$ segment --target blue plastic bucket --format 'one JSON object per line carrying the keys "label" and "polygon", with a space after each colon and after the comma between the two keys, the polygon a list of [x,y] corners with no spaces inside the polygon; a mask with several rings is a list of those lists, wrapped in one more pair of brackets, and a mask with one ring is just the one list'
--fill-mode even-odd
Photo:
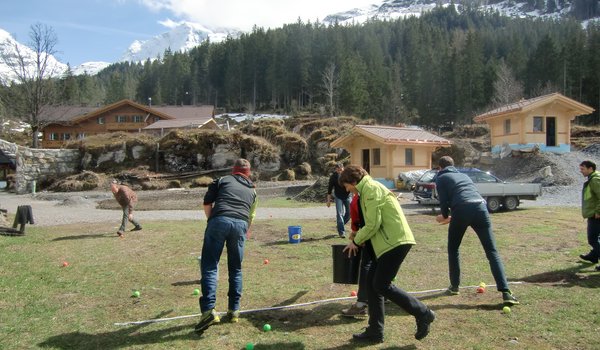
{"label": "blue plastic bucket", "polygon": [[302,229],[301,231],[301,226],[288,226],[288,230],[289,242],[295,244],[300,243],[301,239]]}

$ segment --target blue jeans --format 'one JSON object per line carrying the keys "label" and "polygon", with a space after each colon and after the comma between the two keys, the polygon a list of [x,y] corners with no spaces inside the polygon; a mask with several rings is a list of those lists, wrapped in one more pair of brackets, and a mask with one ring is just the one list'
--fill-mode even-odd
{"label": "blue jeans", "polygon": [[240,306],[240,300],[242,293],[242,263],[248,223],[243,220],[221,216],[217,216],[212,218],[208,221],[203,244],[201,256],[201,283],[202,295],[199,300],[201,312],[205,312],[215,308],[216,298],[218,267],[219,261],[225,244],[227,249],[227,256],[229,280],[228,303],[228,310],[239,310]]}
{"label": "blue jeans", "polygon": [[590,255],[597,258],[600,258],[600,219],[596,219],[592,217],[593,218],[588,218],[587,223],[587,237],[588,243],[592,248]]}
{"label": "blue jeans", "polygon": [[349,196],[345,199],[339,199],[334,195],[335,204],[336,208],[336,218],[338,234],[340,235],[345,235],[345,224],[349,223],[350,217],[350,210],[351,196]]}
{"label": "blue jeans", "polygon": [[492,231],[491,221],[485,203],[466,203],[454,208],[453,206],[451,214],[452,218],[449,225],[448,236],[448,249],[449,275],[451,286],[456,287],[460,286],[460,268],[459,249],[465,232],[469,226],[473,228],[479,239],[484,250],[497,286],[497,291],[504,291],[509,289],[502,261],[496,247],[494,235]]}

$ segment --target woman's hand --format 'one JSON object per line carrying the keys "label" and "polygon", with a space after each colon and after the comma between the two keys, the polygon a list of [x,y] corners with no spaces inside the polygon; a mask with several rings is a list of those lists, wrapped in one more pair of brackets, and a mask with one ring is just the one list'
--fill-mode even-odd
{"label": "woman's hand", "polygon": [[444,216],[440,214],[438,216],[437,214],[436,221],[440,224],[446,224],[450,223],[451,219],[451,216],[449,216],[446,218],[442,217]]}
{"label": "woman's hand", "polygon": [[343,250],[343,252],[349,251],[348,252],[348,258],[350,258],[357,255],[357,253],[359,248],[357,245],[356,246],[352,240]]}

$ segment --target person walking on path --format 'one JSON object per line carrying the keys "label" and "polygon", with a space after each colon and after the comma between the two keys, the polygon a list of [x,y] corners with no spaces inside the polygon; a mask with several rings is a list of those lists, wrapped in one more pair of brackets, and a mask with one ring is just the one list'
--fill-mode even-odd
{"label": "person walking on path", "polygon": [[368,298],[368,326],[364,332],[352,335],[354,340],[381,343],[384,338],[384,297],[388,299],[416,318],[417,329],[414,336],[418,340],[425,338],[429,333],[431,324],[435,318],[435,313],[418,299],[392,284],[394,278],[412,246],[416,244],[414,237],[396,197],[391,191],[377,181],[373,180],[363,168],[357,165],[348,165],[341,174],[339,182],[349,191],[356,191],[360,196],[360,207],[364,215],[365,225],[359,229],[354,238],[344,249],[349,255],[356,254],[360,246],[370,241],[371,245],[364,246],[371,251],[374,257],[365,282]]}
{"label": "person walking on path", "polygon": [[[588,179],[584,183],[582,191],[582,217],[587,220],[587,236],[588,244],[592,247],[589,253],[580,255],[581,259],[593,264],[597,264],[600,257],[600,175],[596,170],[596,163],[585,159],[579,166],[581,174]],[[597,265],[596,270],[600,271],[600,265]]]}
{"label": "person walking on path", "polygon": [[[367,288],[367,280],[368,272],[372,263],[373,258],[372,253],[372,247],[369,239],[365,243],[365,247],[361,247],[359,254],[361,255],[359,279],[358,284],[357,301],[348,308],[341,311],[342,315],[346,317],[360,317],[367,316],[367,307],[368,303]],[[351,189],[353,194],[350,206],[351,226],[351,233],[349,239],[352,240],[354,239],[358,230],[364,226],[364,217],[360,205],[360,197],[356,189]]]}
{"label": "person walking on path", "polygon": [[115,198],[122,208],[123,213],[122,220],[121,224],[117,233],[118,237],[123,237],[126,227],[128,221],[132,223],[135,227],[131,231],[137,231],[142,230],[142,226],[134,219],[133,214],[133,209],[137,201],[137,195],[132,189],[125,185],[119,184],[117,180],[113,180],[111,184],[111,191]]}
{"label": "person walking on path", "polygon": [[502,292],[503,302],[507,306],[520,304],[509,288],[503,264],[496,246],[490,218],[485,201],[481,196],[470,178],[456,169],[452,158],[448,156],[442,156],[438,163],[440,169],[435,180],[438,197],[442,213],[435,218],[439,224],[449,224],[448,233],[448,256],[450,285],[447,292],[453,295],[459,295],[460,275],[459,249],[464,235],[469,225],[475,231],[483,247],[499,292]]}
{"label": "person walking on path", "polygon": [[332,199],[335,201],[336,213],[336,220],[338,235],[342,238],[346,238],[345,230],[345,226],[350,219],[350,200],[351,202],[350,194],[339,182],[339,177],[344,169],[343,163],[336,163],[334,172],[330,176],[328,184],[327,201],[327,207],[330,207]]}
{"label": "person walking on path", "polygon": [[228,311],[226,317],[231,322],[239,322],[240,299],[242,295],[242,263],[244,252],[244,247],[251,224],[255,216],[257,201],[257,196],[254,185],[250,178],[251,172],[250,163],[245,159],[238,159],[234,164],[232,174],[217,179],[209,186],[204,198],[203,206],[208,221],[205,232],[201,256],[201,287],[202,295],[199,299],[201,314],[200,322],[195,327],[196,333],[201,334],[209,327],[220,320],[215,310],[217,285],[218,265],[224,246],[227,246],[227,258],[229,279],[228,302]]}

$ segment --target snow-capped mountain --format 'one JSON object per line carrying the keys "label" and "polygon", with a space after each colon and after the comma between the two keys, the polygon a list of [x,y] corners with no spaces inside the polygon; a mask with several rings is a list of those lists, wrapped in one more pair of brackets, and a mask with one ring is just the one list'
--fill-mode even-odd
{"label": "snow-capped mountain", "polygon": [[211,42],[219,42],[224,40],[229,35],[236,38],[239,34],[239,30],[229,29],[211,30],[199,24],[188,22],[183,22],[168,32],[156,36],[148,40],[142,41],[137,40],[132,43],[121,59],[121,61],[126,61],[139,62],[149,59],[153,60],[164,55],[165,50],[169,49],[173,52],[184,52],[193,48],[199,45],[207,39]]}
{"label": "snow-capped mountain", "polygon": [[[391,20],[403,17],[414,16],[419,16],[425,12],[430,11],[438,5],[447,6],[453,2],[459,11],[461,6],[457,1],[451,0],[384,0],[378,5],[374,4],[360,8],[356,8],[327,16],[323,20],[323,24],[332,24],[337,23],[341,24],[362,23],[369,19]],[[544,8],[535,8],[526,0],[484,0],[479,8],[486,11],[489,10],[496,11],[507,16],[523,18],[527,17],[536,18],[559,18],[567,16],[572,13],[572,0],[545,2]]]}
{"label": "snow-capped mountain", "polygon": [[103,69],[109,66],[112,63],[100,61],[93,61],[91,62],[86,62],[73,68],[72,69],[72,74],[75,75],[81,75],[85,74],[90,75],[94,75],[101,71]]}
{"label": "snow-capped mountain", "polygon": [[[7,32],[1,29],[0,30],[0,56],[11,62],[16,62],[17,52],[20,52],[21,55],[28,64],[26,65],[30,68],[27,73],[30,77],[34,74],[35,70],[36,53],[28,47],[18,42]],[[56,77],[61,76],[67,69],[67,65],[58,61],[53,55],[48,56],[46,74]],[[0,83],[5,83],[17,80],[17,76],[10,65],[5,64],[4,60],[0,59]],[[17,62],[13,67],[18,68]]]}

